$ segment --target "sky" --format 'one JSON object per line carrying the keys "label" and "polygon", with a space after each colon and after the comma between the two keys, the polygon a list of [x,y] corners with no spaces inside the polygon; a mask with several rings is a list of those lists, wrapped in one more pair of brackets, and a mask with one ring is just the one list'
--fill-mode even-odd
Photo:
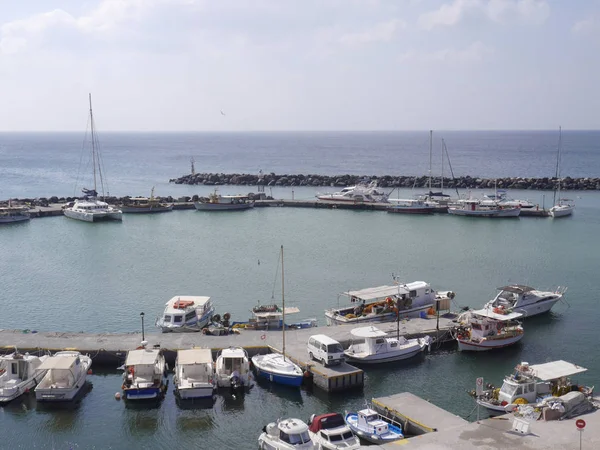
{"label": "sky", "polygon": [[428,130],[557,129],[600,129],[600,0],[106,0],[0,0],[0,131],[86,131],[89,92],[93,95],[95,121],[100,131],[220,131],[351,130]]}

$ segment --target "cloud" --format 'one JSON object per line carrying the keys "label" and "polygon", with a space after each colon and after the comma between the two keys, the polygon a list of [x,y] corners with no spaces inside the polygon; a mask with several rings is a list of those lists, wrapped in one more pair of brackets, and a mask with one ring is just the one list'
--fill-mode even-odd
{"label": "cloud", "polygon": [[575,23],[572,28],[572,33],[584,35],[593,33],[595,31],[600,30],[600,18],[593,16],[588,18],[581,20]]}
{"label": "cloud", "polygon": [[391,40],[396,32],[397,31],[406,27],[406,23],[404,21],[397,19],[393,19],[389,21],[379,23],[370,28],[364,30],[360,32],[348,33],[342,35],[339,39],[339,43],[350,45],[359,45],[380,42],[387,42]]}
{"label": "cloud", "polygon": [[460,49],[451,47],[431,52],[419,52],[411,50],[401,54],[398,59],[399,63],[413,61],[428,63],[433,62],[466,63],[476,62],[484,60],[488,56],[493,54],[493,49],[487,46],[480,41],[476,41],[464,48]]}
{"label": "cloud", "polygon": [[512,21],[537,24],[545,22],[549,15],[549,6],[545,0],[455,0],[451,3],[441,5],[439,9],[421,14],[418,20],[418,24],[422,29],[430,30],[439,26],[454,26],[469,16],[486,19],[498,23],[506,23]]}

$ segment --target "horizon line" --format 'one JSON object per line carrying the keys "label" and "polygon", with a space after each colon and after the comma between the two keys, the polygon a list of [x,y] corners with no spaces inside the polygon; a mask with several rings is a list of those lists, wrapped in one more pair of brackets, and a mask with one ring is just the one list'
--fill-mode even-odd
{"label": "horizon line", "polygon": [[[428,133],[432,130],[434,133],[449,132],[544,132],[557,131],[557,128],[515,128],[465,129],[456,129],[370,129],[319,129],[315,130],[305,129],[273,130],[134,130],[112,130],[110,129],[98,131],[101,133],[139,133],[162,134],[187,133],[191,134],[218,133],[222,134],[247,133],[410,133],[419,132]],[[0,133],[82,133],[82,130],[0,130]],[[586,128],[561,128],[563,132],[579,131],[594,132],[600,131],[600,129]]]}

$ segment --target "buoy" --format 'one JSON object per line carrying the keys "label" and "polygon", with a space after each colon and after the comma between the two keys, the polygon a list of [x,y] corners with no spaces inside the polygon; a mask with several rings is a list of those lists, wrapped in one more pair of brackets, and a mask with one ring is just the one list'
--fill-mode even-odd
{"label": "buoy", "polygon": [[305,378],[309,378],[313,375],[309,372],[311,371],[306,370],[303,375],[304,375]]}
{"label": "buoy", "polygon": [[116,400],[120,400],[121,398],[121,393],[117,392],[114,396]]}
{"label": "buoy", "polygon": [[93,371],[92,373],[92,369],[88,369],[87,373],[88,375],[92,375]]}

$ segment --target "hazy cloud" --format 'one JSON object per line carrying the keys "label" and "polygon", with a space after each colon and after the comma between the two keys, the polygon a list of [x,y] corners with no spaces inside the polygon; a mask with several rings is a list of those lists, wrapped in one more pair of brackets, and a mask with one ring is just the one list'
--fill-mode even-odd
{"label": "hazy cloud", "polygon": [[340,37],[339,41],[344,44],[354,45],[361,44],[366,44],[376,42],[387,42],[392,39],[397,30],[405,28],[406,24],[405,22],[398,19],[393,19],[389,21],[379,23],[371,27],[359,32],[349,33],[344,34]]}

